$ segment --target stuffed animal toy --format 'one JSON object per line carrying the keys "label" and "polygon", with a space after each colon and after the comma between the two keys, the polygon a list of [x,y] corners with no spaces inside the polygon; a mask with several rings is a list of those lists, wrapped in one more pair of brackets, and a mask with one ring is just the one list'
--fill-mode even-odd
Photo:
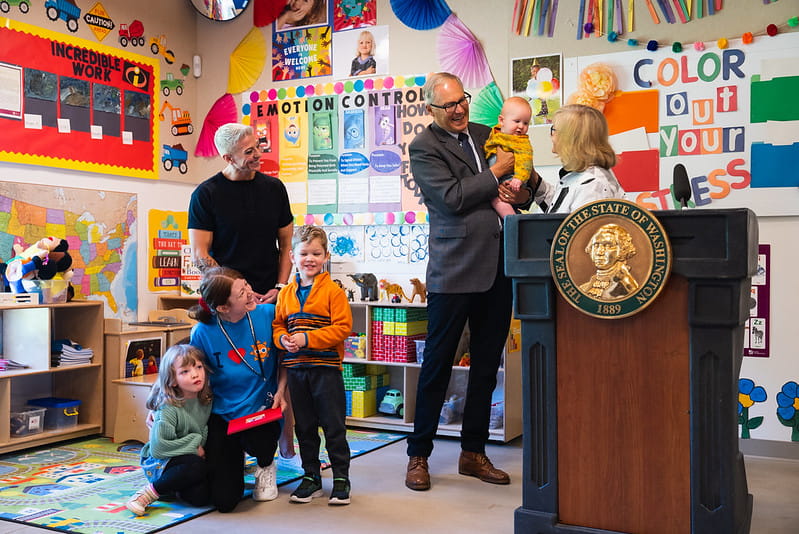
{"label": "stuffed animal toy", "polygon": [[68,244],[66,240],[53,237],[48,237],[40,240],[35,244],[23,250],[21,245],[14,245],[14,251],[16,255],[0,267],[7,285],[13,293],[24,293],[36,289],[31,280],[49,280],[59,276],[65,280],[70,280],[72,276],[72,259],[68,252]]}

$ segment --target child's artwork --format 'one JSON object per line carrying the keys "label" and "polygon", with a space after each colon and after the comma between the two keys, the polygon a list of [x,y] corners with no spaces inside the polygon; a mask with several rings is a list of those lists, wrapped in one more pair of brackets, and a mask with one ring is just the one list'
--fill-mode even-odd
{"label": "child's artwork", "polygon": [[162,353],[162,342],[161,338],[152,338],[129,341],[127,345],[124,367],[125,371],[125,378],[157,373]]}
{"label": "child's artwork", "polygon": [[376,24],[377,0],[334,0],[334,31],[338,32],[342,30],[372,26]]}
{"label": "child's artwork", "polygon": [[364,228],[360,226],[347,227],[349,226],[338,226],[329,230],[328,234],[331,256],[331,260],[335,262],[341,262],[345,261],[360,262],[364,261]]}

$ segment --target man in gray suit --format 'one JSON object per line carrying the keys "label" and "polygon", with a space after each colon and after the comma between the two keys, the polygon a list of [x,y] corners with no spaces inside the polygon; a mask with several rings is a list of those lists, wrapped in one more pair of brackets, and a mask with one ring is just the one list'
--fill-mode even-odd
{"label": "man in gray suit", "polygon": [[483,148],[491,129],[469,121],[469,97],[457,75],[437,73],[429,77],[423,89],[427,110],[435,121],[411,142],[409,149],[411,171],[422,192],[430,223],[427,287],[428,332],[417,392],[413,434],[408,436],[406,486],[413,490],[426,490],[431,487],[427,460],[431,453],[459,339],[468,320],[471,334],[470,349],[471,360],[462,427],[459,473],[497,484],[509,484],[508,474],[494,467],[485,454],[485,444],[489,436],[490,405],[511,316],[512,288],[510,280],[504,277],[501,223],[490,202],[499,195],[511,204],[529,203],[531,192],[526,187],[517,192],[498,185],[497,178],[513,172],[514,154],[499,150],[495,164],[488,166]]}

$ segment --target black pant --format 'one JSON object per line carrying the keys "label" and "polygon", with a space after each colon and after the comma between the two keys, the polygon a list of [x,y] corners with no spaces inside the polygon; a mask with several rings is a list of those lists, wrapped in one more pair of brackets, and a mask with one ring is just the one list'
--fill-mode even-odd
{"label": "black pant", "polygon": [[206,463],[204,459],[194,454],[175,456],[169,460],[159,479],[153,483],[153,487],[159,495],[175,493],[182,500],[193,506],[204,506],[208,504],[210,497]]}
{"label": "black pant", "polygon": [[329,457],[334,478],[349,478],[350,450],[346,438],[346,400],[342,374],[337,368],[319,366],[308,368],[288,368],[287,376],[295,422],[295,431],[298,440],[303,468],[306,474],[319,475],[321,467],[319,457],[321,440],[319,434],[319,426],[322,427],[325,437],[325,445]]}
{"label": "black pant", "polygon": [[467,320],[470,328],[470,367],[461,434],[461,447],[463,451],[483,453],[489,433],[491,399],[504,346],[508,333],[512,308],[512,282],[503,275],[503,267],[500,263],[494,283],[488,291],[480,293],[452,294],[430,293],[427,300],[428,326],[424,355],[417,388],[414,430],[407,440],[407,455],[429,457],[433,449],[433,439],[437,431],[440,414],[448,387],[458,343]]}
{"label": "black pant", "polygon": [[280,434],[280,424],[275,421],[233,434],[227,435],[227,421],[218,415],[212,413],[208,422],[208,436],[205,448],[211,497],[211,503],[221,512],[231,512],[242,498],[244,487],[244,452],[255,457],[260,468],[271,465],[274,459]]}

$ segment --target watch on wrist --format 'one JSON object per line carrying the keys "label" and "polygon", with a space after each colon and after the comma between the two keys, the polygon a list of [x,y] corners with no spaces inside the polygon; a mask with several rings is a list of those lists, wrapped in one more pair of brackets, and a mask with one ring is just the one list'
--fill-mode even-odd
{"label": "watch on wrist", "polygon": [[279,290],[286,286],[287,284],[282,283],[278,283],[276,284],[275,284],[274,288]]}

